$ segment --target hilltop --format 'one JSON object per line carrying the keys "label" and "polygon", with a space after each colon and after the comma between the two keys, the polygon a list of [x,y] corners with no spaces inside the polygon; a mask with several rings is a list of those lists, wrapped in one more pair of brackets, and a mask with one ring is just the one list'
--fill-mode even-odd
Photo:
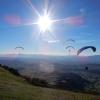
{"label": "hilltop", "polygon": [[100,96],[91,95],[87,94],[77,93],[61,90],[55,89],[46,88],[34,86],[30,84],[29,85],[26,81],[19,77],[14,75],[8,71],[0,67],[0,100],[100,100]]}

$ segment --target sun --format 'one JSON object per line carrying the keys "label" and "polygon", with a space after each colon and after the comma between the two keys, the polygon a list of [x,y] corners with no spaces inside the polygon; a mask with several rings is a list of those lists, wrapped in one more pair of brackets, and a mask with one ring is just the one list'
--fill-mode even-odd
{"label": "sun", "polygon": [[44,30],[48,28],[49,28],[51,23],[49,18],[46,16],[42,17],[41,17],[38,22],[39,25],[42,30]]}

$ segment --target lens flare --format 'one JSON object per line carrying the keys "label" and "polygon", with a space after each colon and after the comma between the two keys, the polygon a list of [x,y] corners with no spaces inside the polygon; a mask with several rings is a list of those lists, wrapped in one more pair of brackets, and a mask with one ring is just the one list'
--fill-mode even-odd
{"label": "lens flare", "polygon": [[46,16],[40,18],[38,23],[39,25],[42,30],[46,30],[45,29],[50,27],[50,23],[51,23],[49,18]]}

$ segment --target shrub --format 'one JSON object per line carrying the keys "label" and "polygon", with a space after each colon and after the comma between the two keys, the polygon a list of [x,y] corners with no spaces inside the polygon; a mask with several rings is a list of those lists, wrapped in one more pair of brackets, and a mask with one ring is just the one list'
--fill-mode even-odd
{"label": "shrub", "polygon": [[9,71],[15,75],[17,76],[21,76],[20,75],[17,69],[11,68],[9,68]]}
{"label": "shrub", "polygon": [[21,76],[22,78],[26,80],[26,81],[30,83],[31,81],[30,77],[22,75]]}
{"label": "shrub", "polygon": [[47,87],[48,86],[48,82],[44,79],[40,79],[35,77],[31,79],[31,84],[33,84],[37,86]]}
{"label": "shrub", "polygon": [[9,67],[5,65],[1,67],[5,68],[3,69],[9,70]]}

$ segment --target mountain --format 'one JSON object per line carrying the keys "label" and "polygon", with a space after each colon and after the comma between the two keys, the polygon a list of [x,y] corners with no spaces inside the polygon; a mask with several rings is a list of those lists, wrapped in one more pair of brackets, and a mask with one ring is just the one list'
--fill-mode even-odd
{"label": "mountain", "polygon": [[73,63],[71,62],[76,63],[82,63],[80,64],[84,63],[82,64],[87,63],[99,63],[100,65],[100,55],[86,56],[77,56],[73,55],[69,56],[61,56],[49,55],[35,54],[6,54],[4,55],[0,55],[0,61],[4,62],[11,61],[20,61],[24,60],[22,61],[26,60],[24,61],[28,60],[29,62],[29,59],[33,61],[33,62],[46,61],[44,62],[58,63],[62,64]]}
{"label": "mountain", "polygon": [[87,94],[79,93],[70,92],[66,90],[67,91],[56,89],[54,89],[39,87],[31,85],[26,82],[21,78],[14,75],[10,73],[6,70],[0,67],[0,100],[100,100],[100,96],[92,95]]}

